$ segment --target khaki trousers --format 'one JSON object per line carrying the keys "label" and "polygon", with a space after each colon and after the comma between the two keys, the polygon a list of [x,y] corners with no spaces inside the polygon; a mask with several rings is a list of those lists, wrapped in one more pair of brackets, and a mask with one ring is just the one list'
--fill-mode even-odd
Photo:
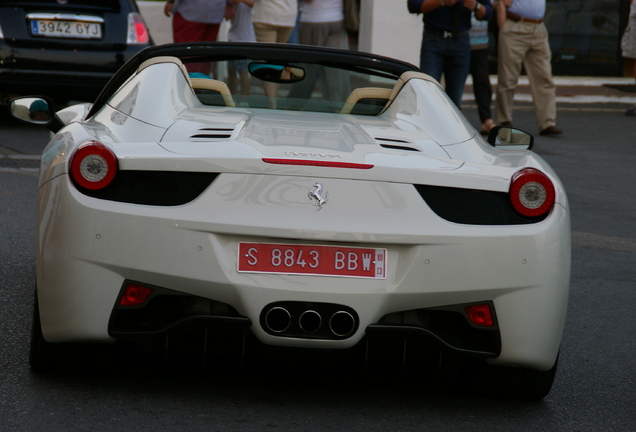
{"label": "khaki trousers", "polygon": [[556,124],[556,86],[552,77],[551,66],[551,55],[547,29],[543,23],[515,22],[509,19],[500,30],[499,34],[498,57],[498,77],[495,118],[497,123],[512,122],[513,103],[515,90],[523,64],[528,77],[532,95],[537,125],[540,131]]}

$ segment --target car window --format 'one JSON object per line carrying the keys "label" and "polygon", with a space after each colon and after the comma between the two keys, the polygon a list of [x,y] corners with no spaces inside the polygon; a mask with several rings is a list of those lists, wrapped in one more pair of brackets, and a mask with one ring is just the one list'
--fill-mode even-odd
{"label": "car window", "polygon": [[[388,104],[392,89],[397,81],[396,77],[374,70],[349,68],[345,65],[332,64],[328,65],[303,62],[288,62],[242,59],[211,62],[190,61],[189,59],[182,59],[189,73],[195,92],[202,103],[211,106],[228,106],[227,97],[223,97],[228,91],[235,107],[357,114],[364,115],[376,115],[383,111]],[[214,80],[222,82],[226,86],[206,85],[205,80]]]}

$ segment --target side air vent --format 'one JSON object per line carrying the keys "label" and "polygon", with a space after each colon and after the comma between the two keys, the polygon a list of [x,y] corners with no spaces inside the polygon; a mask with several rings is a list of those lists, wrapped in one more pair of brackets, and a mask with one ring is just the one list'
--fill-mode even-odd
{"label": "side air vent", "polygon": [[397,139],[383,138],[375,137],[376,141],[378,142],[381,147],[389,149],[405,151],[410,151],[419,152],[420,150],[414,147],[412,147],[412,143],[408,141]]}
{"label": "side air vent", "polygon": [[78,187],[79,191],[88,196],[99,199],[135,204],[157,206],[173,206],[182,205],[197,199],[219,174],[215,173],[189,172],[131,171],[119,171],[112,183],[103,189],[95,191]]}
{"label": "side air vent", "polygon": [[199,133],[195,134],[190,137],[192,139],[207,139],[205,140],[214,139],[230,139],[234,130],[233,128],[205,128],[199,130]]}
{"label": "side air vent", "polygon": [[516,212],[512,206],[508,194],[504,192],[489,191],[470,189],[424,185],[415,185],[416,189],[427,204],[438,216],[450,222],[474,225],[511,225],[536,223],[545,219],[548,214],[535,218],[525,217]]}

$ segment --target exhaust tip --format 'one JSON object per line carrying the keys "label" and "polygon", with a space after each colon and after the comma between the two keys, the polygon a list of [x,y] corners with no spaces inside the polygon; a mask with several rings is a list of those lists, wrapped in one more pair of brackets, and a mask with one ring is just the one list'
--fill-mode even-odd
{"label": "exhaust tip", "polygon": [[322,319],[321,315],[317,312],[313,310],[307,310],[300,315],[299,320],[299,325],[302,330],[307,333],[312,333],[320,329],[322,323]]}
{"label": "exhaust tip", "polygon": [[356,326],[356,321],[352,314],[346,311],[336,311],[331,317],[329,321],[329,325],[331,332],[335,335],[339,337],[345,337],[350,335],[354,330]]}
{"label": "exhaust tip", "polygon": [[280,307],[274,307],[267,311],[264,319],[267,329],[275,333],[281,333],[285,331],[289,328],[291,321],[291,316],[288,310],[284,308]]}

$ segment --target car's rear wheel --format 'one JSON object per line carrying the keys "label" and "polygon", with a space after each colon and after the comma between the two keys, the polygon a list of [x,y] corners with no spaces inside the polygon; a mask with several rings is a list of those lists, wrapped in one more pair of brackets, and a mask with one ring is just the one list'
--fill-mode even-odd
{"label": "car's rear wheel", "polygon": [[111,364],[112,346],[100,344],[58,343],[50,343],[45,340],[42,332],[37,291],[36,289],[34,299],[29,362],[32,371],[38,373],[81,372],[93,372],[104,368]]}
{"label": "car's rear wheel", "polygon": [[470,391],[482,395],[505,398],[510,398],[530,400],[538,400],[543,398],[548,395],[552,387],[557,369],[558,357],[552,368],[546,371],[541,371],[527,368],[489,365],[485,363],[473,364],[468,371],[470,375],[467,380]]}
{"label": "car's rear wheel", "polygon": [[29,360],[31,368],[34,372],[43,373],[55,372],[59,370],[65,356],[63,346],[58,346],[47,342],[44,338],[42,332],[39,309],[37,290],[34,297],[34,304],[32,322]]}

